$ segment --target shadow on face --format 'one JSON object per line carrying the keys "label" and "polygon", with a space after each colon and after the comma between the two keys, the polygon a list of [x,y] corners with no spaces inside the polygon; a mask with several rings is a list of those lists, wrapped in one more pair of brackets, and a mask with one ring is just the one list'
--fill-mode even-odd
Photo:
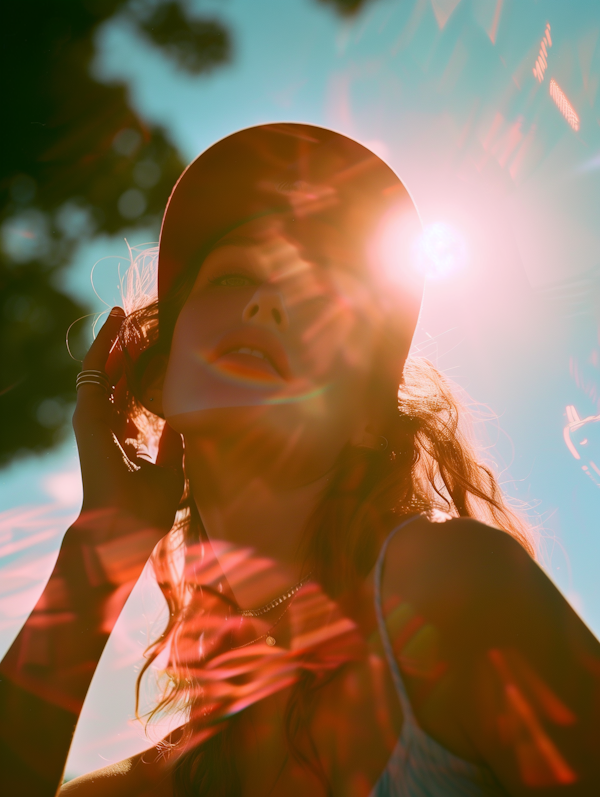
{"label": "shadow on face", "polygon": [[190,294],[177,319],[164,383],[163,408],[170,425],[187,436],[262,434],[280,442],[294,440],[296,447],[312,446],[316,450],[339,450],[364,426],[369,411],[367,397],[374,355],[382,325],[382,312],[364,274],[363,264],[344,244],[343,237],[335,228],[315,220],[296,221],[274,214],[242,224],[219,241],[205,258]]}

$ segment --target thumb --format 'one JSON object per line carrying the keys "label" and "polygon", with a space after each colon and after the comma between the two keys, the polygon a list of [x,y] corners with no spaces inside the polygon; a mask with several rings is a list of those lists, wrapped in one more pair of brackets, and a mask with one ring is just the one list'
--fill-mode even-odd
{"label": "thumb", "polygon": [[164,468],[173,470],[183,475],[183,457],[184,449],[182,436],[170,427],[168,423],[165,423],[159,443],[157,456],[156,465]]}

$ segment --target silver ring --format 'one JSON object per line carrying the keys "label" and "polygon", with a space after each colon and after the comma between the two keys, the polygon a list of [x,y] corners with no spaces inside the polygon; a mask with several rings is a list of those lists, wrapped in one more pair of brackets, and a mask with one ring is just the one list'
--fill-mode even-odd
{"label": "silver ring", "polygon": [[95,385],[103,388],[107,394],[111,395],[113,387],[106,372],[92,369],[82,370],[77,377],[76,382],[76,391],[81,387],[79,386],[86,384]]}

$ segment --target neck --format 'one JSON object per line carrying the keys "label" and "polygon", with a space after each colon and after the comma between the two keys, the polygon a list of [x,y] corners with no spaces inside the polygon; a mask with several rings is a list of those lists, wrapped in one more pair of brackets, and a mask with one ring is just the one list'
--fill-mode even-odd
{"label": "neck", "polygon": [[333,461],[325,473],[322,467],[302,468],[296,463],[294,471],[277,460],[277,456],[265,457],[263,451],[259,461],[241,456],[235,445],[218,444],[214,440],[186,440],[186,468],[192,495],[210,543],[228,543],[236,548],[249,549],[246,569],[235,556],[235,573],[230,570],[226,561],[221,561],[221,566],[235,600],[243,608],[257,607],[291,588],[306,575],[307,568],[303,568],[302,542],[306,526],[328,484]]}

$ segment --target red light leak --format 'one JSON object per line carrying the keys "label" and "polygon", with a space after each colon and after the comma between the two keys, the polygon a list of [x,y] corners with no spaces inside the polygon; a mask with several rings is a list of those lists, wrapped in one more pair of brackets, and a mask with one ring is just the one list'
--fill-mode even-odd
{"label": "red light leak", "polygon": [[498,27],[501,11],[503,0],[497,0],[496,8],[494,14],[494,16],[491,28],[488,32],[489,37],[492,43],[495,44]]}
{"label": "red light leak", "polygon": [[578,116],[573,107],[562,90],[553,78],[550,82],[549,93],[563,116],[574,131],[578,131],[580,127],[580,121]]}
{"label": "red light leak", "polygon": [[552,46],[552,42],[550,34],[550,24],[547,23],[545,32],[540,45],[539,54],[532,72],[540,84],[543,80],[545,71],[547,67],[548,49]]}
{"label": "red light leak", "polygon": [[488,652],[489,659],[504,688],[505,711],[497,717],[499,732],[505,743],[513,746],[523,782],[529,786],[536,787],[565,785],[576,782],[577,777],[544,728],[543,717],[557,725],[572,725],[577,718],[517,652],[494,649]]}

